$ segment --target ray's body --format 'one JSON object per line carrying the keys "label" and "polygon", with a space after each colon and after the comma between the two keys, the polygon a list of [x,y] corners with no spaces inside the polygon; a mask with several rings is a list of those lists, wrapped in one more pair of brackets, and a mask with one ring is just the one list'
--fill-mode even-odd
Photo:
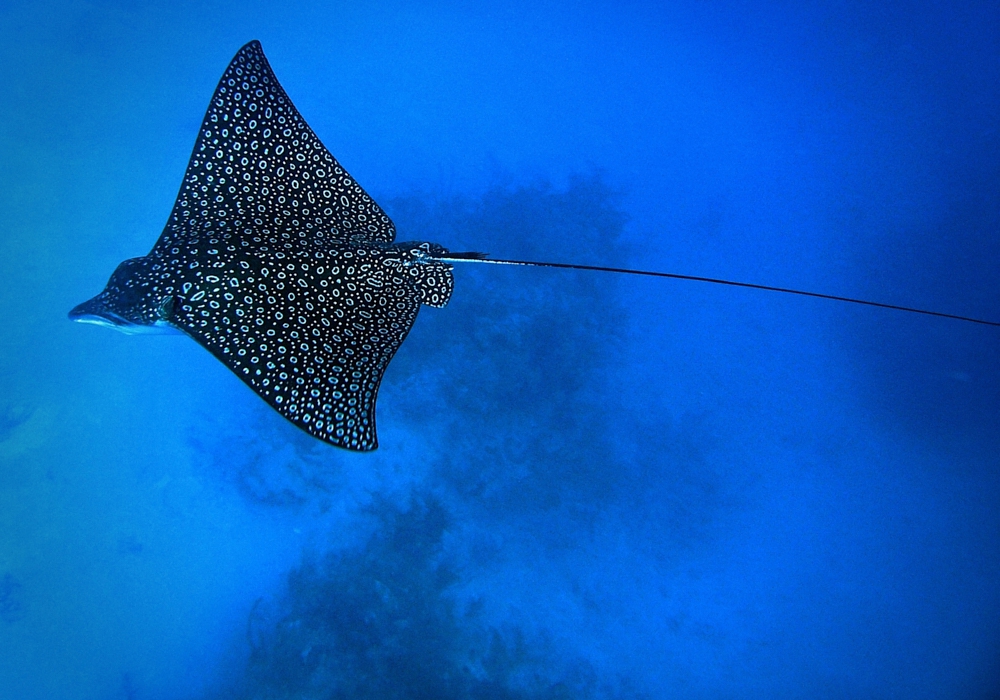
{"label": "ray's body", "polygon": [[313,435],[336,446],[358,450],[376,449],[375,405],[382,374],[414,322],[421,303],[442,308],[449,300],[453,286],[451,266],[437,259],[447,251],[432,243],[395,243],[395,229],[390,219],[329,153],[295,109],[272,72],[257,41],[242,47],[221,79],[206,114],[178,198],[161,237],[148,255],[122,262],[101,294],[71,310],[71,318],[133,331],[176,328],[197,340],[286,418]]}

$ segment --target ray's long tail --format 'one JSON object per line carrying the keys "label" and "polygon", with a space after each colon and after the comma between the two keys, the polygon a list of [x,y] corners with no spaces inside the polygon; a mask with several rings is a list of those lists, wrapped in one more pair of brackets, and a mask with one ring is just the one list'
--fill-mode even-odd
{"label": "ray's long tail", "polygon": [[842,296],[774,286],[706,277],[663,272],[610,267],[547,262],[500,259],[490,259],[486,253],[474,252],[448,253],[436,259],[448,262],[462,262],[556,268],[629,274],[699,282],[768,291],[830,300],[906,312],[951,319],[988,326],[1000,327],[1000,322],[935,311]]}

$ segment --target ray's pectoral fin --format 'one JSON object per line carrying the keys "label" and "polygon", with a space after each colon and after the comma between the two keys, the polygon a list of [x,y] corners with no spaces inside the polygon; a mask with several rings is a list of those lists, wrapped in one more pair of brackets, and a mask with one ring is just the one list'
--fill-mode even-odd
{"label": "ray's pectoral fin", "polygon": [[393,242],[396,229],[388,216],[334,158],[305,121],[279,83],[257,41],[251,41],[239,50],[220,80],[205,115],[175,205],[153,252],[169,257],[173,251],[205,243],[206,237],[227,240],[242,239],[259,243],[278,232],[294,231],[297,242],[357,238],[367,241]]}
{"label": "ray's pectoral fin", "polygon": [[[349,362],[349,356],[343,357],[340,363],[323,361],[309,342],[305,351],[296,346],[276,345],[275,350],[283,354],[283,361],[279,362],[224,340],[216,329],[203,326],[191,317],[198,312],[181,311],[173,322],[208,350],[280,414],[300,428],[332,445],[353,450],[366,451],[377,449],[374,406],[383,371]],[[246,340],[256,343],[259,339],[251,334]]]}
{"label": "ray's pectoral fin", "polygon": [[218,295],[202,295],[194,287],[186,297],[174,299],[169,322],[203,345],[280,414],[311,435],[335,446],[358,451],[375,450],[378,445],[375,420],[376,399],[383,374],[416,318],[420,303],[416,289],[409,284],[385,286],[383,295],[376,287],[350,284],[357,290],[349,303],[343,294],[334,297],[320,285],[300,286],[294,294],[266,293],[275,301],[269,304],[246,303],[238,294],[228,303]]}

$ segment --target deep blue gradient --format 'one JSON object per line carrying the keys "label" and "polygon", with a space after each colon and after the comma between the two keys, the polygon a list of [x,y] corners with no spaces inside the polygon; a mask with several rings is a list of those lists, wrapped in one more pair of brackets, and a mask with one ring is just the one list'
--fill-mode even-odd
{"label": "deep blue gradient", "polygon": [[994,2],[521,3],[0,1],[0,699],[379,698],[993,698],[1000,692],[1000,331],[950,321],[731,288],[578,272],[462,265],[447,309],[425,309],[386,376],[379,401],[379,452],[358,455],[321,445],[285,422],[205,351],[183,336],[131,337],[66,321],[67,309],[98,292],[120,260],[148,252],[167,218],[212,88],[237,48],[256,37],[291,98],[322,140],[395,220],[401,236],[492,254],[740,279],[1000,320],[1000,7]]}

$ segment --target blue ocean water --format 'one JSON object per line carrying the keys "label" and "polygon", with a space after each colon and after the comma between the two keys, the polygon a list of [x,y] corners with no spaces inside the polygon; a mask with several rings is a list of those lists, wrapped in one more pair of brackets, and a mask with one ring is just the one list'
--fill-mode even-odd
{"label": "blue ocean water", "polygon": [[213,86],[239,46],[258,38],[284,87],[320,138],[393,218],[402,237],[511,257],[654,269],[800,288],[1000,320],[1000,7],[990,2],[368,3],[0,1],[0,670],[0,699],[381,698],[987,698],[1000,694],[1000,339],[998,329],[801,298],[677,282],[539,269],[459,266],[453,300],[445,310],[425,309],[386,375],[379,401],[380,450],[360,455],[321,445],[285,422],[208,353],[184,336],[134,337],[66,321],[68,309],[99,291],[119,261],[148,252],[166,221]]}

